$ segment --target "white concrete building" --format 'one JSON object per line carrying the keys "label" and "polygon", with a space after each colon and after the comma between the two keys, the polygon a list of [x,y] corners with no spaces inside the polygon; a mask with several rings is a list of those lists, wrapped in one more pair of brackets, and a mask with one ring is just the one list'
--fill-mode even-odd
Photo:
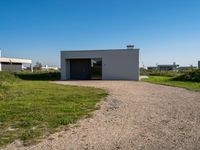
{"label": "white concrete building", "polygon": [[60,68],[56,67],[46,65],[42,67],[42,70],[48,70],[46,71],[50,70],[53,70],[58,71],[59,69]]}
{"label": "white concrete building", "polygon": [[29,59],[25,59],[13,58],[1,57],[1,50],[0,52],[0,71],[14,71],[12,72],[21,71],[23,68],[23,64],[30,64],[30,68],[32,68],[31,66],[32,62],[33,61]]}
{"label": "white concrete building", "polygon": [[113,80],[139,80],[139,49],[136,49],[131,45],[126,47],[128,48],[126,49],[121,49],[99,50],[91,50],[69,51],[61,51],[61,80],[88,80],[92,79]]}

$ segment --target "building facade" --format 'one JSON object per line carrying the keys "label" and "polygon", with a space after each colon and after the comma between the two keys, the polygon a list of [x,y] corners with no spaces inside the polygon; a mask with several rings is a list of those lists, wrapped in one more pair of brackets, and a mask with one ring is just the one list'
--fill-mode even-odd
{"label": "building facade", "polygon": [[22,65],[25,64],[30,64],[30,68],[33,68],[31,67],[32,61],[33,60],[26,59],[10,58],[0,57],[0,71],[10,71],[14,72],[21,71],[22,69]]}
{"label": "building facade", "polygon": [[61,80],[88,80],[92,79],[113,80],[139,80],[139,49],[134,49],[133,46],[128,46],[127,49],[123,49],[103,50],[93,50],[71,51],[61,51]]}

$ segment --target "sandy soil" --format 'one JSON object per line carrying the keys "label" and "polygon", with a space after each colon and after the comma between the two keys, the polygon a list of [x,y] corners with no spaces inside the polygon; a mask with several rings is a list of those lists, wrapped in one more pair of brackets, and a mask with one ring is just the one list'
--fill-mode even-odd
{"label": "sandy soil", "polygon": [[59,84],[64,84],[99,87],[107,89],[110,94],[106,100],[101,103],[101,108],[95,112],[92,118],[88,118],[80,121],[75,127],[72,127],[68,130],[53,134],[48,139],[44,139],[41,143],[28,147],[22,147],[20,143],[16,141],[5,148],[11,150],[17,149],[46,150],[56,150],[54,149],[63,150],[85,150],[89,149],[108,150],[125,149],[123,150],[136,149],[150,149],[154,150],[167,149],[189,149],[187,150],[196,149],[196,150],[200,149],[200,92],[194,92],[179,88],[151,84],[142,82],[126,81],[71,81],[61,82],[60,80]]}

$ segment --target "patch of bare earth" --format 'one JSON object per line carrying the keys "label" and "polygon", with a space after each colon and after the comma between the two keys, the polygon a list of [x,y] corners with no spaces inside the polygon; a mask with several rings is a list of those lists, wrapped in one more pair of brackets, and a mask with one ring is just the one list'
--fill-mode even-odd
{"label": "patch of bare earth", "polygon": [[154,150],[167,149],[200,149],[200,92],[194,92],[179,88],[151,84],[142,82],[126,81],[71,81],[61,82],[55,82],[61,84],[65,84],[87,86],[92,86],[107,89],[110,94],[107,99],[107,100],[101,103],[101,108],[95,112],[92,118],[83,119],[73,127],[68,130],[53,134],[48,139],[44,139],[41,143],[28,147],[23,147],[20,143],[16,142],[9,145],[5,148],[12,150],[16,149],[47,150],[64,150],[99,149],[111,150],[122,149],[126,150],[131,149],[150,149]]}

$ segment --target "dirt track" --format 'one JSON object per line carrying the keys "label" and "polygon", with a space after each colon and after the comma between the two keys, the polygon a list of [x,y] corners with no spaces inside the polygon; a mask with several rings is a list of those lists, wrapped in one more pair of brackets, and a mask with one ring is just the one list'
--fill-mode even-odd
{"label": "dirt track", "polygon": [[55,134],[36,145],[29,147],[22,147],[16,143],[13,143],[7,146],[7,149],[16,149],[53,150],[57,149],[61,150],[68,149],[72,150],[87,149],[104,149],[109,150],[122,149],[126,150],[131,149],[150,149],[154,150],[167,149],[200,149],[200,92],[194,92],[183,89],[158,85],[149,84],[149,83],[129,81],[71,81],[61,82],[60,80],[59,84],[65,84],[87,86],[93,86],[107,89],[110,94],[105,102],[101,102],[101,109],[95,112],[92,118],[85,119],[81,121],[74,127],[69,130],[60,132]]}

